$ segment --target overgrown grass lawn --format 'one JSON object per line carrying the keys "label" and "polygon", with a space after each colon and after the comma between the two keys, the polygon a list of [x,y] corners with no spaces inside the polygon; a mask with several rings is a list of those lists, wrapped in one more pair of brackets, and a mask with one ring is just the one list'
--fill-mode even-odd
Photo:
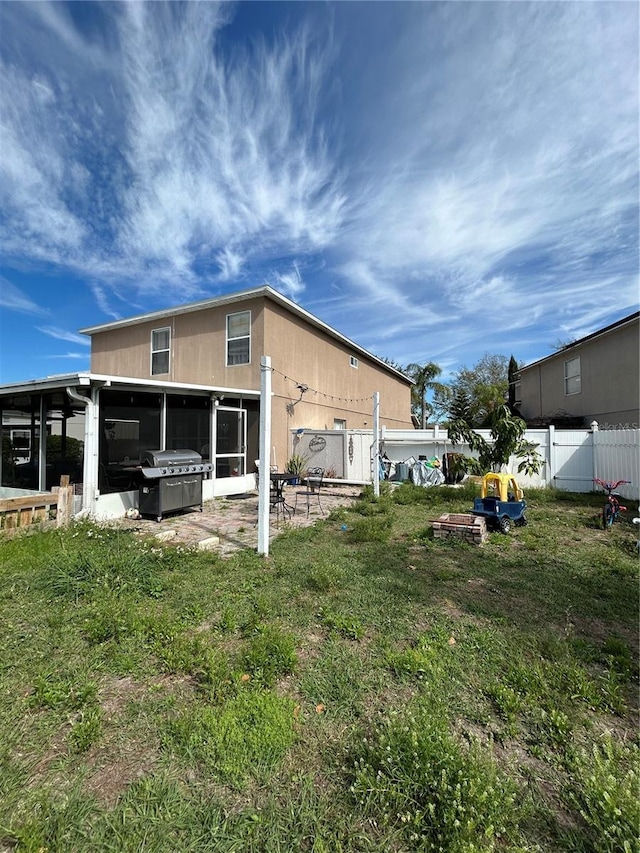
{"label": "overgrown grass lawn", "polygon": [[228,558],[142,540],[128,530],[85,524],[0,542],[0,851],[199,853],[207,851],[350,853],[369,851],[599,851],[639,852],[638,639],[638,556],[634,548],[637,529],[625,521],[606,534],[597,524],[601,496],[528,492],[529,524],[505,536],[493,532],[483,547],[433,538],[431,522],[444,512],[468,512],[472,496],[458,489],[421,489],[405,485],[375,500],[367,490],[356,505],[306,529],[286,531],[274,542],[268,560],[246,550]]}

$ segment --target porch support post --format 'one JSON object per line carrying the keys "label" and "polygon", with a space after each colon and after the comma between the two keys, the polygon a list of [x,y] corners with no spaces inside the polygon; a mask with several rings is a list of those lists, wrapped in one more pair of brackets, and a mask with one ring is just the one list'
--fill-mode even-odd
{"label": "porch support post", "polygon": [[46,443],[47,433],[46,414],[47,410],[44,392],[40,395],[39,418],[39,437],[38,460],[38,489],[41,493],[46,491]]}
{"label": "porch support post", "polygon": [[160,447],[164,450],[166,450],[166,432],[167,410],[167,395],[166,391],[161,392],[159,401],[160,407]]}
{"label": "porch support post", "polygon": [[261,359],[261,383],[259,429],[259,489],[258,512],[258,553],[267,556],[269,552],[269,507],[271,443],[271,399],[272,389],[271,360],[269,356],[263,355]]}

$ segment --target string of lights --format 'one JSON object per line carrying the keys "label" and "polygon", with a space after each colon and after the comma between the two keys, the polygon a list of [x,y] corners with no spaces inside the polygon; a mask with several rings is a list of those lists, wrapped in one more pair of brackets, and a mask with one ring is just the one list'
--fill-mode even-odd
{"label": "string of lights", "polygon": [[276,373],[287,381],[291,382],[298,390],[305,389],[303,393],[310,392],[318,396],[335,401],[354,403],[361,403],[370,402],[372,398],[372,395],[360,398],[349,398],[328,394],[313,388],[291,377],[272,367],[271,368],[271,372]]}

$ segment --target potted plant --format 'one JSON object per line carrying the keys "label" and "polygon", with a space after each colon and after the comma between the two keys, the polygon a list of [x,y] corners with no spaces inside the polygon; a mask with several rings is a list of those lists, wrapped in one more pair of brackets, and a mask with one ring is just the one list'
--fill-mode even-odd
{"label": "potted plant", "polygon": [[292,475],[292,483],[296,484],[300,483],[301,479],[305,472],[309,461],[308,457],[293,452],[286,464],[286,472]]}

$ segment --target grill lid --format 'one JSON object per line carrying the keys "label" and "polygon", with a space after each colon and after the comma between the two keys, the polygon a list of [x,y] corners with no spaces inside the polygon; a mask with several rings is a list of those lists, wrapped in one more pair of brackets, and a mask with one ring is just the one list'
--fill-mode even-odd
{"label": "grill lid", "polygon": [[186,465],[195,465],[202,462],[202,457],[198,452],[190,449],[170,449],[166,450],[146,450],[141,453],[141,463],[143,467],[165,468],[182,467]]}

